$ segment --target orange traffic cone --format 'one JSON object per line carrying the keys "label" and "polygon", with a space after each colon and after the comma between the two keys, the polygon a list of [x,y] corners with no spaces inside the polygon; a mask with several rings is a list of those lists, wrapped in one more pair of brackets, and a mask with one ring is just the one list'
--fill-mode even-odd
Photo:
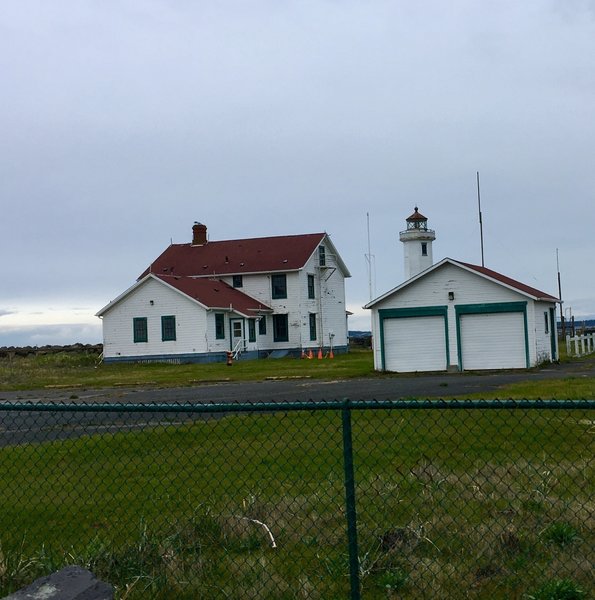
{"label": "orange traffic cone", "polygon": [[313,357],[313,353],[311,348],[308,353],[308,359],[312,359]]}
{"label": "orange traffic cone", "polygon": [[318,357],[318,359],[322,359],[323,357],[322,352],[322,348],[319,348],[318,353],[317,359]]}
{"label": "orange traffic cone", "polygon": [[333,359],[334,357],[333,350],[331,349],[329,353],[329,359]]}

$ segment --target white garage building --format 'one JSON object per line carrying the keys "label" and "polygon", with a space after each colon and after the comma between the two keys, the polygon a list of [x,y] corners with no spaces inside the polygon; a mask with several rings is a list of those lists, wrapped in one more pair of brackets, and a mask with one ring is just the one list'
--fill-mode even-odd
{"label": "white garage building", "polygon": [[[375,370],[403,372],[526,368],[558,358],[555,314],[557,298],[484,267],[446,258],[431,266],[431,244],[435,236],[433,231],[427,229],[427,219],[415,209],[414,214],[407,219],[408,229],[400,234],[405,246],[406,273],[413,274],[408,280],[365,306],[372,311],[372,331],[374,343]],[[416,268],[425,268],[416,274]]]}

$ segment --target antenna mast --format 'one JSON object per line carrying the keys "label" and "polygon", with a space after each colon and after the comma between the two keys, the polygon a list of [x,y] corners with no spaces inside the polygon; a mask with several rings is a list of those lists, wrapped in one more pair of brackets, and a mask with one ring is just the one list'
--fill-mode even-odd
{"label": "antenna mast", "polygon": [[373,261],[374,257],[371,253],[370,242],[370,223],[369,214],[367,211],[366,215],[367,219],[367,235],[368,251],[365,257],[367,262],[368,268],[369,299],[371,302],[373,298],[373,288],[372,277]]}
{"label": "antenna mast", "polygon": [[480,231],[481,253],[481,264],[483,268],[485,266],[484,259],[484,252],[483,231],[482,214],[481,210],[480,189],[480,184],[479,171],[476,172],[477,178],[477,193],[478,203],[479,219]]}

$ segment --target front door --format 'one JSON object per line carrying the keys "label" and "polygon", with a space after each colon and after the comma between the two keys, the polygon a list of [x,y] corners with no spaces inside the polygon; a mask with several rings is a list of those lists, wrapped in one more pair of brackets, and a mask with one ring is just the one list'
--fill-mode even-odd
{"label": "front door", "polygon": [[231,329],[231,335],[232,349],[237,349],[244,350],[244,332],[243,330],[244,326],[243,319],[230,319]]}

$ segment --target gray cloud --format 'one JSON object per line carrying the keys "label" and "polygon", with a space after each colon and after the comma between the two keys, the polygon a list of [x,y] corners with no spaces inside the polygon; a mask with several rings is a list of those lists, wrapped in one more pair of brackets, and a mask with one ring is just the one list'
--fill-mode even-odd
{"label": "gray cloud", "polygon": [[591,163],[594,152],[595,32],[592,2],[551,3],[536,1],[489,4],[466,1],[410,3],[379,2],[218,2],[84,3],[8,0],[0,17],[0,71],[3,75],[0,164],[3,205],[0,238],[5,283],[0,291],[0,304],[15,306],[27,303],[102,306],[123,291],[170,242],[188,242],[193,220],[206,222],[212,240],[328,230],[354,276],[347,285],[348,303],[358,308],[368,300],[366,262],[366,211],[370,214],[377,294],[392,288],[404,277],[398,233],[416,203],[437,233],[433,256],[480,262],[474,172],[481,171],[486,265],[551,293],[556,293],[555,250],[559,246],[564,295],[568,306],[595,307],[595,283],[584,277],[582,266],[595,252],[591,229],[595,218],[595,177]]}

